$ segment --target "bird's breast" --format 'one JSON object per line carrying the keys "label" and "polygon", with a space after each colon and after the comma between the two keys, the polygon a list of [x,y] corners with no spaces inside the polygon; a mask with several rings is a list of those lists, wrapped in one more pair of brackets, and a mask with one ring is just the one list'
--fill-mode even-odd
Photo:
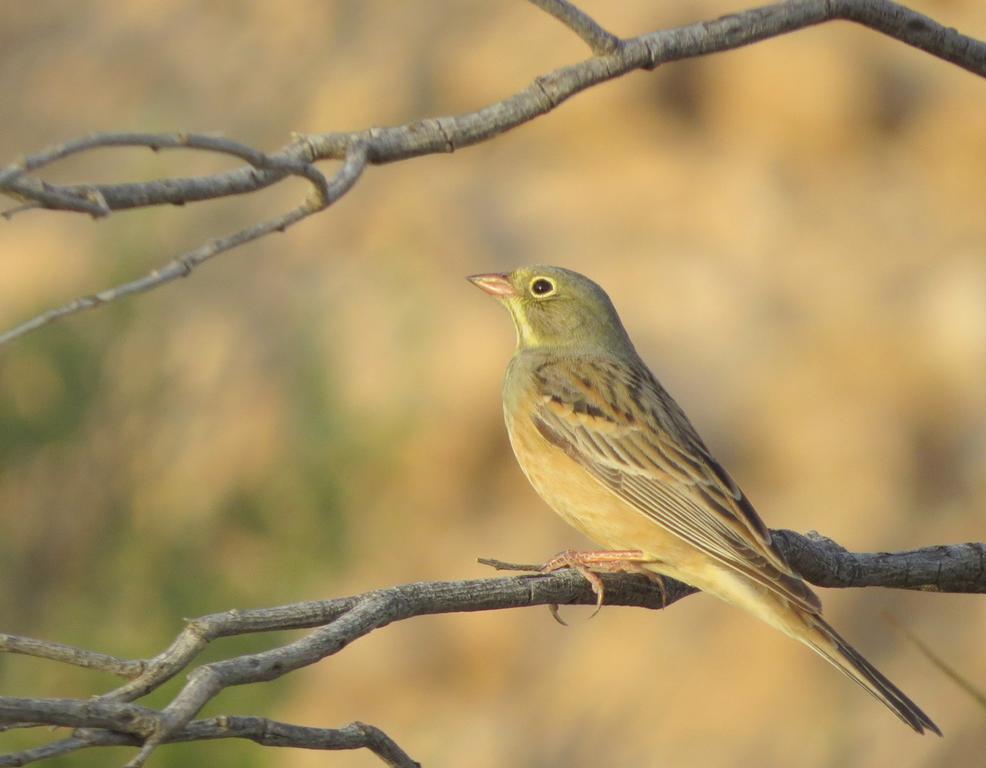
{"label": "bird's breast", "polygon": [[655,569],[672,576],[683,577],[678,567],[703,560],[697,550],[615,495],[564,452],[546,440],[537,429],[526,408],[510,408],[505,401],[505,419],[512,448],[524,473],[539,495],[569,524],[604,548],[617,550],[632,549],[641,550],[658,565]]}

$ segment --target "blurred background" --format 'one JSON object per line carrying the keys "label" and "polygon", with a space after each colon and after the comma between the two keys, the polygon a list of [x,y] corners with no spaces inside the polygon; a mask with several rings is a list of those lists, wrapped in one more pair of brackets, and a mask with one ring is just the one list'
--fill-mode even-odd
{"label": "blurred background", "polygon": [[[476,557],[541,562],[563,548],[588,546],[535,496],[513,461],[500,416],[500,382],[515,341],[508,317],[462,276],[544,261],[584,271],[607,288],[643,354],[772,527],[820,531],[854,550],[891,550],[986,538],[986,215],[986,84],[962,70],[856,26],[833,23],[742,50],[635,74],[586,92],[537,122],[463,152],[370,169],[354,191],[331,210],[283,234],[220,256],[186,281],[54,325],[0,350],[0,629],[137,658],[157,654],[181,628],[183,617],[356,593],[399,582],[489,576]],[[986,745],[986,714],[880,616],[889,611],[980,689],[986,686],[983,599],[875,590],[822,592],[830,621],[939,722],[947,738],[916,738],[874,701],[800,646],[732,608],[698,595],[662,613],[608,607],[590,623],[587,609],[562,609],[571,626],[559,627],[544,609],[433,617],[390,626],[315,666],[272,683],[226,691],[205,713],[256,714],[326,728],[359,719],[382,727],[425,766],[519,766],[980,766]],[[524,87],[537,75],[586,57],[583,45],[556,21],[523,2],[300,0],[293,2],[4,3],[0,46],[0,161],[96,130],[213,131],[273,151],[293,132],[356,129],[473,110]],[[0,327],[145,272],[183,251],[297,204],[308,189],[292,180],[253,197],[112,215],[99,223],[77,215],[28,212],[0,225]],[[231,168],[227,159],[115,149],[52,167],[51,181],[138,180]],[[368,752],[319,754],[230,743],[166,747],[154,756],[154,766],[377,766]],[[581,6],[625,37],[743,9],[737,2],[585,1]],[[113,687],[110,677],[20,657],[0,658],[0,693],[21,696],[89,696]],[[922,0],[913,6],[962,32],[986,38],[986,6],[979,0]],[[296,634],[221,640],[205,658],[267,648]],[[79,754],[60,764],[86,766],[127,759],[124,752]],[[2,735],[3,752],[53,737],[47,732]],[[162,704],[178,682],[148,701]]]}

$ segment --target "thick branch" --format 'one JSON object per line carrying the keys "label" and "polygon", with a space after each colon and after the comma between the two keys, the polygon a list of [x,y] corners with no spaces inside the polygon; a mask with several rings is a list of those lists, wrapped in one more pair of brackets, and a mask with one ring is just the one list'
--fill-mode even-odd
{"label": "thick branch", "polygon": [[[562,22],[591,47],[594,57],[537,78],[529,87],[503,100],[467,114],[422,120],[394,127],[301,136],[275,153],[267,154],[227,139],[205,134],[98,134],[58,145],[0,169],[0,191],[26,203],[6,214],[38,207],[87,213],[97,218],[115,211],[165,204],[176,205],[257,191],[293,175],[302,175],[322,187],[321,197],[326,197],[325,181],[312,164],[322,160],[354,159],[354,149],[372,164],[390,163],[429,154],[449,152],[487,140],[545,114],[579,92],[638,69],[653,69],[660,64],[730,50],[829,21],[848,19],[986,77],[986,43],[961,34],[890,0],[790,0],[716,19],[620,40],[567,0],[529,0]],[[29,174],[70,155],[106,146],[144,146],[155,150],[180,148],[216,152],[247,160],[249,166],[195,178],[170,178],[141,183],[53,185]],[[146,291],[190,273],[192,267],[214,255],[284,228],[328,206],[305,205],[287,214],[189,252],[146,277],[71,302],[41,314],[0,335],[0,345],[58,319],[137,292]],[[360,176],[356,172],[345,192]]]}
{"label": "thick branch", "polygon": [[[337,653],[352,642],[383,626],[417,616],[559,604],[593,605],[596,598],[587,582],[575,572],[565,570],[553,573],[449,582],[426,582],[393,587],[346,598],[210,615],[191,621],[168,649],[151,660],[129,661],[68,646],[0,635],[0,651],[16,652],[137,677],[114,690],[93,700],[0,698],[0,723],[12,727],[42,724],[83,728],[71,737],[27,752],[0,757],[0,765],[18,765],[87,747],[138,744],[143,747],[129,765],[139,767],[156,747],[167,742],[233,737],[250,738],[267,744],[328,749],[369,748],[394,765],[411,765],[410,759],[379,732],[357,724],[338,730],[304,729],[253,718],[218,718],[206,721],[193,720],[200,710],[228,686],[268,681]],[[778,545],[793,567],[814,584],[841,587],[880,586],[943,592],[986,592],[986,544],[978,543],[933,547],[897,553],[852,553],[824,536],[781,530],[773,532]],[[205,664],[192,670],[184,687],[162,711],[130,704],[187,668],[214,638],[233,635],[315,627],[308,635],[272,649]],[[607,604],[661,609],[695,592],[692,587],[668,579],[664,589],[638,574],[602,574]]]}
{"label": "thick branch", "polygon": [[935,546],[902,552],[852,553],[834,541],[815,532],[804,535],[788,530],[776,530],[772,534],[789,562],[807,581],[822,587],[846,588],[875,586],[937,592],[964,593],[986,593],[986,544],[974,543]]}

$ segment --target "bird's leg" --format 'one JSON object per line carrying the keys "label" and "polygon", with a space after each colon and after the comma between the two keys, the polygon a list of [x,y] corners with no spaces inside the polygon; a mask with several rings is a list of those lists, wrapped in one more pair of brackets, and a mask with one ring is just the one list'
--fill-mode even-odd
{"label": "bird's leg", "polygon": [[[539,570],[545,574],[565,568],[571,568],[579,573],[590,585],[596,597],[596,608],[590,618],[594,617],[601,609],[604,598],[604,585],[598,573],[632,572],[645,574],[659,586],[662,596],[662,603],[666,603],[666,593],[663,578],[642,566],[642,564],[654,562],[653,558],[646,556],[641,550],[610,550],[584,551],[566,550],[545,563]],[[555,619],[564,624],[559,615],[557,605],[553,605],[550,610]]]}

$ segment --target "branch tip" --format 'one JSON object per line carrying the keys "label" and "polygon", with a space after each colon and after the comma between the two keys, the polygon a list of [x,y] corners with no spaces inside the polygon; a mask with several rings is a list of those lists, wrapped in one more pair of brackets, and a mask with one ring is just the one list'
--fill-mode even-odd
{"label": "branch tip", "polygon": [[582,39],[596,56],[604,56],[618,51],[623,46],[620,38],[606,30],[591,17],[568,0],[528,0],[533,4],[560,21]]}

